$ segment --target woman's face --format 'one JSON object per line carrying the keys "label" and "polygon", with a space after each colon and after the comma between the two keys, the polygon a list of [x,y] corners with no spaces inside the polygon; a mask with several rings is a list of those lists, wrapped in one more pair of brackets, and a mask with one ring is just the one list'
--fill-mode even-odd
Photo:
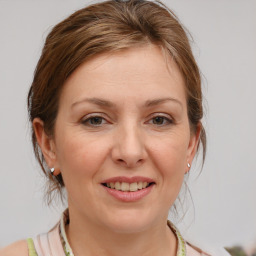
{"label": "woman's face", "polygon": [[49,165],[61,171],[68,194],[68,201],[70,210],[73,214],[93,223],[103,225],[118,232],[130,232],[141,231],[160,223],[165,222],[170,208],[174,202],[180,190],[184,175],[188,170],[187,163],[192,161],[197,144],[198,136],[191,134],[188,119],[184,81],[175,63],[168,57],[164,57],[162,51],[156,46],[150,45],[145,47],[129,49],[113,54],[103,54],[88,61],[75,70],[65,83],[60,97],[59,110],[56,122],[54,139],[51,143],[54,154],[51,159],[46,159]]}

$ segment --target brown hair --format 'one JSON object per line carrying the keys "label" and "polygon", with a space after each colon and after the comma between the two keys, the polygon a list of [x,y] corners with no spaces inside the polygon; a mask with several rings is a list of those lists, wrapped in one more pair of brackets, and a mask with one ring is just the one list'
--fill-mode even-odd
{"label": "brown hair", "polygon": [[[201,84],[200,72],[193,56],[187,34],[175,14],[163,4],[159,1],[133,0],[126,1],[116,0],[112,0],[92,5],[77,11],[63,21],[56,25],[48,35],[34,74],[34,78],[28,94],[28,109],[31,123],[37,117],[41,119],[44,123],[45,132],[50,136],[54,134],[54,126],[58,111],[58,106],[59,98],[64,82],[76,68],[91,57],[106,52],[115,52],[124,49],[144,45],[150,43],[160,46],[163,49],[174,59],[184,77],[187,95],[188,116],[192,132],[197,126],[201,125],[200,141],[203,147],[203,161],[205,157],[206,145],[206,138],[205,131],[201,123],[203,115]],[[50,192],[56,189],[61,192],[61,188],[64,186],[61,174],[57,176],[57,179],[53,178],[46,169],[44,158],[36,139],[34,132],[32,128],[32,139],[34,151],[37,159],[43,171],[50,178]]]}

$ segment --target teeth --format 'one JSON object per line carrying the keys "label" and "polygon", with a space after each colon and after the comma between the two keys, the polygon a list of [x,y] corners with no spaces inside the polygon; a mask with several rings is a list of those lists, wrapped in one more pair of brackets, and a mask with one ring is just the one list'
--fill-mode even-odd
{"label": "teeth", "polygon": [[130,184],[126,182],[116,182],[106,183],[106,185],[109,189],[110,188],[123,191],[126,192],[128,191],[133,192],[146,188],[149,184],[148,182],[144,182],[140,181],[141,182],[135,182]]}
{"label": "teeth", "polygon": [[123,182],[121,184],[121,191],[129,191],[129,183]]}
{"label": "teeth", "polygon": [[121,190],[121,186],[120,182],[117,182],[113,185],[115,185],[114,189],[119,190]]}
{"label": "teeth", "polygon": [[131,183],[129,189],[130,187],[130,191],[137,191],[138,190],[138,186],[137,183]]}
{"label": "teeth", "polygon": [[147,188],[145,187],[149,184],[147,182],[143,182],[142,187],[143,188]]}

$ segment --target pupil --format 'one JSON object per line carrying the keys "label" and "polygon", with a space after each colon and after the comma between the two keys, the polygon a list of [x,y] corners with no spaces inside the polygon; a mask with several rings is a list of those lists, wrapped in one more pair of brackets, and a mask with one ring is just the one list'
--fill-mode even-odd
{"label": "pupil", "polygon": [[102,120],[102,118],[100,117],[95,117],[91,119],[91,124],[96,125],[97,125],[101,124]]}
{"label": "pupil", "polygon": [[153,123],[156,124],[163,124],[163,122],[164,118],[162,117],[156,117],[153,119]]}

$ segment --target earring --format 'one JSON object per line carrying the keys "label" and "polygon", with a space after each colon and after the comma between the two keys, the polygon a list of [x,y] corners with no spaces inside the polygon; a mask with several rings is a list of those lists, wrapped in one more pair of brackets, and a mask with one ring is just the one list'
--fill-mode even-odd
{"label": "earring", "polygon": [[190,170],[191,165],[189,164],[191,163],[187,163],[188,170],[184,173],[187,174],[188,174]]}
{"label": "earring", "polygon": [[50,172],[53,176],[54,174],[55,168],[54,167],[50,169]]}

